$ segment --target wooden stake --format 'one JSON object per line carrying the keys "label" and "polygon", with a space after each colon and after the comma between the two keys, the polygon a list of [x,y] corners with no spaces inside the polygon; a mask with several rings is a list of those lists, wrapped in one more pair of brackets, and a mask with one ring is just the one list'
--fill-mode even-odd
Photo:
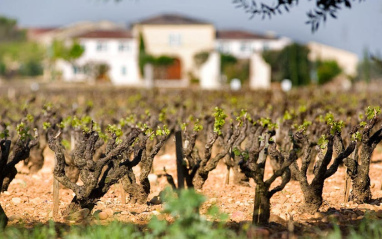
{"label": "wooden stake", "polygon": [[[58,218],[59,202],[59,185],[60,185],[58,181],[54,176],[53,179],[53,217],[54,219]],[[55,159],[55,166],[57,162],[56,156]]]}
{"label": "wooden stake", "polygon": [[347,203],[349,200],[350,193],[351,183],[351,179],[347,173],[345,175],[345,184],[344,199],[344,203]]}
{"label": "wooden stake", "polygon": [[176,154],[177,175],[178,183],[178,189],[180,189],[184,188],[184,181],[185,179],[183,169],[183,148],[181,131],[179,130],[178,129],[175,133]]}
{"label": "wooden stake", "polygon": [[124,184],[120,183],[120,187],[121,193],[120,192],[121,200],[121,204],[126,204],[126,193],[123,187],[123,185]]}
{"label": "wooden stake", "polygon": [[230,168],[231,167],[227,166],[227,171],[225,180],[225,184],[228,185],[229,185],[230,170]]}
{"label": "wooden stake", "polygon": [[55,177],[53,180],[53,217],[55,220],[58,216],[59,204],[59,183],[57,179]]}

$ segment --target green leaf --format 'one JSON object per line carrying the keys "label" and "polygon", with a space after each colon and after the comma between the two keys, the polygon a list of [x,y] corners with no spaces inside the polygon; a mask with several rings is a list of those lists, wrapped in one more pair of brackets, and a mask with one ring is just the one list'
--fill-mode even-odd
{"label": "green leaf", "polygon": [[232,149],[232,153],[233,152],[235,156],[240,156],[241,154],[240,150],[236,147]]}
{"label": "green leaf", "polygon": [[70,145],[71,145],[69,141],[65,139],[64,138],[61,142],[61,143],[65,148],[66,150],[70,150]]}
{"label": "green leaf", "polygon": [[297,127],[299,128],[296,128],[300,131],[306,131],[307,129],[312,123],[311,121],[304,120],[303,124]]}
{"label": "green leaf", "polygon": [[198,132],[202,130],[203,130],[203,126],[200,124],[199,119],[195,119],[197,120],[195,121],[193,131]]}
{"label": "green leaf", "polygon": [[26,118],[28,122],[33,122],[34,120],[34,119],[33,115],[29,114],[27,114]]}
{"label": "green leaf", "polygon": [[329,141],[328,138],[327,140],[325,135],[321,135],[321,136],[318,141],[318,145],[319,145],[321,149],[325,149],[326,148]]}
{"label": "green leaf", "polygon": [[181,130],[184,131],[185,131],[188,124],[186,123],[182,123],[181,126]]}
{"label": "green leaf", "polygon": [[290,111],[285,111],[283,118],[285,120],[291,120],[292,119],[292,115],[288,112]]}
{"label": "green leaf", "polygon": [[331,129],[331,133],[332,135],[336,133],[337,132],[341,132],[342,128],[344,128],[345,125],[343,121],[342,120],[340,121],[333,121],[332,124]]}
{"label": "green leaf", "polygon": [[50,128],[51,128],[51,124],[48,122],[44,122],[43,125],[43,129],[46,130]]}
{"label": "green leaf", "polygon": [[297,110],[301,113],[308,111],[307,110],[307,109],[306,105],[302,105],[298,107],[300,108]]}
{"label": "green leaf", "polygon": [[362,139],[362,134],[358,131],[352,134],[352,141],[355,141],[360,142]]}
{"label": "green leaf", "polygon": [[9,133],[8,126],[6,126],[3,132],[0,133],[0,138],[3,139],[7,139],[9,137]]}
{"label": "green leaf", "polygon": [[214,132],[218,133],[218,135],[221,135],[222,133],[222,131],[221,131],[225,123],[225,118],[228,116],[224,113],[223,109],[219,108],[220,107],[215,107],[213,115],[215,118],[214,128]]}
{"label": "green leaf", "polygon": [[367,119],[371,120],[373,117],[379,115],[381,112],[381,110],[379,106],[373,107],[368,106],[365,113],[367,117]]}

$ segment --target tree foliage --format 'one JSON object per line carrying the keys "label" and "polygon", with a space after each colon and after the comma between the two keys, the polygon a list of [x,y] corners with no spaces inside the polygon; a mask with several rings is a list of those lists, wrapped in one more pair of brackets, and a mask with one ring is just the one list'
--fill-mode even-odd
{"label": "tree foliage", "polygon": [[143,76],[144,72],[144,66],[147,64],[151,64],[158,67],[164,67],[169,66],[173,64],[175,60],[175,58],[170,56],[165,55],[155,56],[148,54],[146,51],[145,43],[144,38],[142,33],[140,33],[139,36],[139,66],[140,72]]}
{"label": "tree foliage", "polygon": [[17,25],[17,20],[1,16],[0,17],[0,75],[5,76],[9,78],[15,75],[24,76],[34,76],[41,75],[43,71],[42,66],[42,61],[44,57],[44,49],[37,43],[26,41],[26,37],[25,30],[21,30]]}
{"label": "tree foliage", "polygon": [[0,44],[0,75],[9,76],[16,74],[22,76],[36,76],[42,74],[42,62],[44,58],[45,52],[44,48],[40,45],[33,42],[29,42],[24,41],[20,42],[5,42]]}
{"label": "tree foliage", "polygon": [[242,60],[238,59],[232,55],[228,54],[221,53],[221,62],[220,60],[221,68],[221,73],[225,75],[227,78],[228,82],[235,78],[239,79],[242,82],[247,81],[249,78],[249,60]]}
{"label": "tree foliage", "polygon": [[24,30],[20,30],[17,26],[17,20],[3,16],[0,16],[0,43],[4,42],[21,41],[25,40],[26,39],[26,35]]}
{"label": "tree foliage", "polygon": [[204,51],[200,52],[194,55],[194,61],[197,67],[199,67],[205,63],[208,59],[210,53],[207,51]]}
{"label": "tree foliage", "polygon": [[330,81],[340,74],[342,71],[341,67],[338,64],[335,60],[329,60],[325,61],[318,61],[317,64],[317,68],[318,84],[324,84]]}
{"label": "tree foliage", "polygon": [[266,51],[263,53],[263,57],[266,62],[271,65],[272,71],[272,80],[276,81],[280,81],[284,79],[290,79],[294,86],[306,85],[310,83],[310,74],[309,76],[310,69],[310,65],[309,61],[308,56],[309,51],[307,47],[296,43],[286,46],[282,51]]}
{"label": "tree foliage", "polygon": [[65,44],[65,42],[57,40],[56,40],[52,43],[50,55],[51,53],[51,58],[55,60],[60,59],[62,59],[66,61],[71,62],[81,57],[85,50],[79,43],[78,41],[74,41],[69,45]]}
{"label": "tree foliage", "polygon": [[[251,18],[257,15],[261,15],[263,19],[266,17],[270,18],[275,15],[280,14],[284,11],[289,13],[289,9],[293,7],[298,5],[299,0],[278,0],[275,4],[273,0],[271,4],[261,1],[249,0],[233,0],[233,2],[237,7],[242,8],[248,13],[251,14]],[[307,12],[308,19],[305,23],[311,25],[312,32],[317,31],[321,23],[326,21],[329,16],[333,18],[337,18],[337,13],[342,7],[351,8],[353,2],[358,0],[315,0],[315,7]]]}

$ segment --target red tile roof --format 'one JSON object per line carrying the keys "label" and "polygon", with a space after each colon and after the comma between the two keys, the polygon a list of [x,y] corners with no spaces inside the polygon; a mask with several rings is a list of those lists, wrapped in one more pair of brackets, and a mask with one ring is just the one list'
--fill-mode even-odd
{"label": "red tile roof", "polygon": [[87,32],[74,36],[76,38],[116,38],[120,39],[127,38],[133,38],[133,37],[130,31],[124,30],[95,30]]}
{"label": "red tile roof", "polygon": [[28,28],[27,31],[37,35],[37,34],[41,34],[52,31],[58,28],[54,27],[47,27],[45,28]]}
{"label": "red tile roof", "polygon": [[160,15],[145,19],[139,22],[137,22],[137,24],[156,25],[187,25],[204,24],[208,24],[210,23],[206,22],[196,19],[180,15],[174,14],[162,14],[164,15]]}
{"label": "red tile roof", "polygon": [[224,30],[222,31],[217,31],[216,35],[217,39],[237,39],[239,40],[244,39],[248,40],[259,39],[276,39],[275,37],[271,36],[257,34],[245,31],[239,30]]}
{"label": "red tile roof", "polygon": [[28,39],[34,40],[35,39],[44,34],[52,31],[58,28],[52,27],[47,27],[45,28],[27,28],[27,35]]}

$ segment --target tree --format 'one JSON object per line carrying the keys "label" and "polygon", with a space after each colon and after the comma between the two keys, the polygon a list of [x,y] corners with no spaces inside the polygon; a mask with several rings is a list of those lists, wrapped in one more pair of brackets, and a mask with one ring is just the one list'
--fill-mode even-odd
{"label": "tree", "polygon": [[17,41],[13,42],[4,42],[0,44],[0,75],[10,76],[13,73],[23,76],[36,76],[42,74],[42,62],[44,58],[45,51],[43,47],[37,43],[33,42],[23,41]]}
{"label": "tree", "polygon": [[49,54],[50,70],[51,78],[54,79],[56,75],[55,64],[57,60],[61,59],[68,62],[72,64],[77,59],[81,57],[85,50],[77,41],[73,41],[70,45],[65,44],[63,41],[56,40],[55,39],[49,49]]}
{"label": "tree", "polygon": [[17,20],[1,16],[0,15],[0,75],[11,76],[15,74],[22,76],[34,76],[41,75],[43,71],[41,63],[44,57],[44,50],[41,46],[36,43],[26,41],[26,37],[25,30],[21,30],[17,25]]}
{"label": "tree", "polygon": [[380,116],[381,111],[380,107],[369,107],[365,111],[364,115],[360,116],[361,121],[354,131],[353,137],[358,141],[357,145],[354,151],[354,155],[344,160],[344,163],[347,168],[346,172],[352,183],[352,191],[350,198],[355,202],[361,204],[361,203],[370,202],[371,198],[372,198],[370,186],[370,179],[369,174],[371,162],[371,158],[376,147],[382,140],[382,128],[378,122],[380,122]]}
{"label": "tree", "polygon": [[77,41],[73,41],[70,45],[66,45],[63,41],[54,40],[52,44],[51,49],[51,57],[56,60],[58,59],[62,59],[69,62],[72,62],[80,57],[81,57],[85,50]]}
{"label": "tree", "polygon": [[[381,80],[382,78],[382,57],[378,54],[372,54],[366,49],[365,48],[363,59],[358,66],[358,75],[356,79],[356,80],[360,81],[364,81],[368,83],[373,80]],[[0,75],[1,73],[1,65],[0,67]]]}
{"label": "tree", "polygon": [[[258,225],[265,225],[269,222],[271,206],[270,199],[276,193],[282,191],[291,178],[290,165],[297,160],[297,152],[301,149],[295,139],[299,137],[300,132],[292,133],[291,140],[293,146],[282,155],[280,151],[276,147],[274,140],[276,124],[272,123],[269,118],[261,118],[259,121],[255,122],[250,121],[249,127],[251,127],[254,134],[249,147],[245,149],[237,148],[233,149],[235,154],[241,158],[240,167],[247,177],[253,179],[256,183],[254,205],[252,223]],[[268,158],[274,158],[277,157],[277,163],[278,169],[274,171],[272,175],[267,179],[264,178],[265,174],[265,166]],[[278,178],[282,179],[279,185],[272,188],[270,187]]]}
{"label": "tree", "polygon": [[[315,7],[307,12],[308,20],[305,24],[310,24],[312,32],[317,31],[321,22],[325,22],[329,16],[333,18],[337,18],[336,14],[337,14],[341,7],[351,8],[352,4],[355,0],[315,0]],[[251,0],[253,1],[241,0],[233,0],[233,2],[236,6],[244,9],[247,13],[251,14],[251,19],[256,15],[261,15],[263,19],[266,17],[272,18],[271,17],[277,14],[281,14],[283,10],[289,13],[289,9],[293,7],[298,5],[299,1],[297,0],[279,0],[274,4],[265,3],[259,1]]]}
{"label": "tree", "polygon": [[221,61],[220,66],[221,71],[226,77],[229,83],[232,79],[237,78],[243,83],[243,82],[248,80],[249,78],[249,60],[240,60],[233,56],[234,55],[220,53],[220,57],[220,63]]}
{"label": "tree", "polygon": [[25,32],[24,30],[20,30],[17,26],[17,20],[9,18],[2,16],[0,16],[0,43],[7,42],[21,41],[25,40],[26,36]]}
{"label": "tree", "polygon": [[[2,139],[0,141],[0,191],[6,191],[9,185],[10,181],[16,176],[17,172],[15,165],[21,161],[29,157],[30,152],[31,148],[35,146],[38,142],[38,134],[36,129],[33,137],[27,123],[21,122],[17,127],[18,136],[16,140],[12,142],[9,138],[9,132],[6,125],[2,124],[1,126],[3,129],[1,135]],[[2,229],[7,225],[8,219],[3,209],[0,204],[0,229]]]}
{"label": "tree", "polygon": [[[324,135],[320,138],[319,143],[322,143],[317,147],[316,142],[311,142],[304,136],[300,137],[300,143],[302,145],[302,155],[301,166],[300,168],[295,160],[291,166],[291,170],[300,184],[304,197],[304,204],[303,211],[314,214],[320,207],[323,201],[322,194],[325,180],[333,175],[337,170],[339,166],[354,150],[356,143],[355,141],[351,141],[347,147],[345,148],[340,131],[337,131],[332,134]],[[309,165],[312,163],[312,154],[315,147],[319,149],[318,160],[314,164],[314,176],[311,182],[309,183],[307,175]],[[338,141],[337,148],[335,148],[334,143],[335,140],[339,140]],[[337,154],[332,161],[334,150]]]}
{"label": "tree", "polygon": [[341,68],[335,60],[328,60],[324,61],[318,61],[316,65],[317,65],[317,69],[318,83],[319,84],[321,85],[331,81],[332,80],[342,72],[342,70]]}
{"label": "tree", "polygon": [[309,50],[306,46],[295,43],[285,47],[282,51],[264,51],[263,56],[264,60],[271,65],[272,70],[273,80],[278,81],[285,79],[290,79],[294,86],[299,86],[306,85],[310,83],[310,65],[308,57]]}

